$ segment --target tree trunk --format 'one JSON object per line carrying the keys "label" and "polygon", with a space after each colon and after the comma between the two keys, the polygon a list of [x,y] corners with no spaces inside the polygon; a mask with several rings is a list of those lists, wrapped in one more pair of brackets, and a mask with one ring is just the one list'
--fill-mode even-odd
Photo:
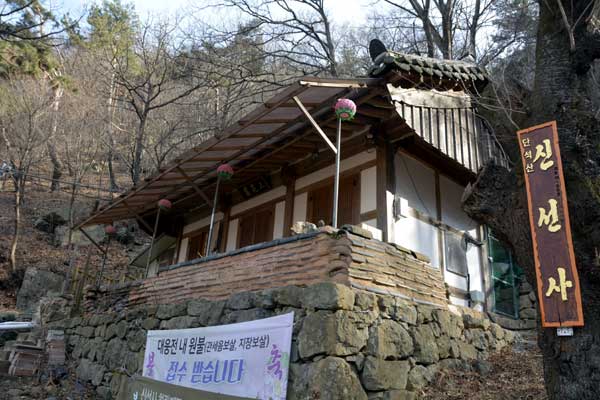
{"label": "tree trunk", "polygon": [[53,167],[52,176],[50,191],[53,192],[60,189],[60,179],[62,175],[62,165],[57,154],[55,142],[58,129],[59,117],[58,113],[62,96],[64,92],[62,88],[59,84],[55,84],[53,91],[54,101],[53,99],[52,109],[53,115],[51,131],[47,144],[48,153]]}
{"label": "tree trunk", "polygon": [[[108,119],[107,123],[108,145],[107,161],[109,176],[109,190],[112,192],[116,192],[120,189],[117,184],[113,166],[115,145],[113,125],[114,111],[113,105],[115,93],[115,73],[113,72],[111,76],[107,106],[107,111]],[[113,70],[116,68],[113,61]]]}
{"label": "tree trunk", "polygon": [[[556,329],[540,329],[539,343],[543,353],[545,381],[549,400],[572,400],[597,399],[600,385],[600,261],[596,256],[600,243],[600,153],[600,125],[595,116],[594,96],[598,89],[590,71],[590,66],[598,49],[591,47],[586,28],[590,6],[589,0],[562,0],[567,14],[579,20],[579,26],[574,32],[576,49],[571,51],[570,39],[558,8],[540,0],[540,13],[537,39],[536,74],[529,126],[553,120],[557,122],[569,207],[574,247],[582,294],[585,327],[575,328],[573,337],[557,337]],[[517,260],[524,268],[531,282],[535,282],[531,239],[520,160],[516,160],[518,176],[494,166],[484,168],[474,186],[467,189],[463,198],[465,211],[489,226],[514,248]]]}
{"label": "tree trunk", "polygon": [[20,236],[21,226],[21,208],[23,196],[25,180],[24,176],[18,176],[15,180],[15,194],[14,213],[15,211],[14,225],[13,238],[11,243],[10,258],[10,266],[12,271],[15,272],[17,271],[18,265],[16,257],[17,249]]}
{"label": "tree trunk", "polygon": [[142,161],[144,143],[145,130],[145,126],[147,117],[144,112],[140,117],[135,139],[134,158],[132,163],[131,170],[132,184],[137,185],[140,179],[141,175]]}

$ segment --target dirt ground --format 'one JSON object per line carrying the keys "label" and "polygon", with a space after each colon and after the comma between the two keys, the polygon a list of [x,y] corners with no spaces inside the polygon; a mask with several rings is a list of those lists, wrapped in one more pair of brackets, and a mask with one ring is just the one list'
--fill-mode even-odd
{"label": "dirt ground", "polygon": [[508,349],[489,357],[491,369],[485,375],[475,372],[445,372],[438,374],[433,383],[422,394],[420,399],[427,400],[460,400],[464,399],[475,400],[546,400],[547,398],[544,387],[542,354],[538,350],[520,351],[519,352]]}
{"label": "dirt ground", "polygon": [[[432,384],[417,397],[422,400],[546,400],[543,383],[541,354],[537,351],[518,351],[506,350],[489,358],[491,370],[483,375],[477,372],[452,372],[446,371],[439,373]],[[69,378],[63,380],[56,384],[49,384],[42,377],[42,383],[35,379],[13,378],[0,377],[0,400],[46,399],[59,400],[79,400],[96,398],[95,394],[91,388],[73,380],[72,373]]]}

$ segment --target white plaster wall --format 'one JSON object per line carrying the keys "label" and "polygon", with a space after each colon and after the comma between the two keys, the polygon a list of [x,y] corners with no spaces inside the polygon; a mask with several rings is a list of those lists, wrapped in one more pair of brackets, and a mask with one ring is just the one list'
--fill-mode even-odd
{"label": "white plaster wall", "polygon": [[429,257],[433,266],[437,267],[441,266],[440,259],[437,228],[409,215],[408,208],[414,209],[425,215],[435,218],[436,214],[435,185],[435,174],[431,168],[407,155],[399,153],[395,157],[396,194],[402,198],[403,214],[399,219],[393,222],[392,236],[390,240],[400,245],[421,253]]}
{"label": "white plaster wall", "polygon": [[[307,186],[333,176],[335,172],[335,164],[331,164],[331,165],[307,175],[297,179],[295,183],[295,190],[299,190]],[[369,151],[365,151],[350,157],[341,161],[340,166],[340,171],[343,172],[368,162],[376,159],[376,154],[374,149]]]}
{"label": "white plaster wall", "polygon": [[231,210],[231,215],[236,215],[250,209],[261,205],[268,202],[276,199],[280,197],[285,196],[286,192],[286,186],[279,186],[267,192],[261,194],[241,203],[234,205]]}
{"label": "white plaster wall", "polygon": [[[185,225],[183,229],[183,234],[186,234],[202,228],[208,226],[210,223],[210,216],[206,217],[192,223]],[[223,219],[223,212],[219,212],[215,214],[215,222],[220,221]]]}
{"label": "white plaster wall", "polygon": [[439,268],[441,264],[439,250],[437,228],[431,225],[412,217],[402,217],[394,223],[394,242],[402,246],[423,254],[430,258],[432,266]]}
{"label": "white plaster wall", "polygon": [[[461,197],[465,188],[443,176],[440,176],[440,188],[442,203],[442,222],[458,230],[468,232],[473,238],[477,238],[477,233],[479,226],[476,222],[468,217],[461,209]],[[482,248],[473,244],[468,244],[467,251],[467,259],[468,271],[470,279],[469,286],[466,278],[445,270],[445,278],[449,285],[468,291],[484,291],[483,272],[480,255]]]}
{"label": "white plaster wall", "polygon": [[424,164],[405,154],[399,153],[395,157],[396,183],[396,189],[402,198],[406,199],[408,206],[416,210],[433,218],[436,218],[435,174],[433,170]]}
{"label": "white plaster wall", "polygon": [[282,238],[285,229],[284,224],[285,202],[286,201],[282,201],[277,203],[275,207],[274,226],[273,239],[277,239]]}
{"label": "white plaster wall", "polygon": [[360,213],[363,214],[377,209],[376,199],[377,175],[375,165],[367,169],[361,171],[360,202]]}
{"label": "white plaster wall", "polygon": [[229,222],[229,225],[226,246],[226,251],[231,251],[236,249],[237,245],[237,237],[238,233],[239,219],[234,219]]}
{"label": "white plaster wall", "polygon": [[303,193],[295,196],[294,200],[293,217],[293,223],[300,221],[306,221],[307,215],[307,210],[308,192]]}

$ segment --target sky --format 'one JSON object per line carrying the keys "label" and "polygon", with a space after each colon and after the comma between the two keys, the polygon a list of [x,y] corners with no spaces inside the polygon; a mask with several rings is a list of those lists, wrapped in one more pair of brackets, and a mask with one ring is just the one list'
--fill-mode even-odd
{"label": "sky", "polygon": [[[335,23],[353,26],[357,26],[366,21],[366,17],[369,12],[370,5],[374,0],[326,0],[325,4],[329,11]],[[129,0],[134,4],[138,14],[142,17],[152,14],[176,13],[189,5],[200,7],[210,4],[212,1],[202,0]],[[72,16],[81,15],[83,8],[95,0],[46,0],[54,7],[60,9],[69,11]]]}

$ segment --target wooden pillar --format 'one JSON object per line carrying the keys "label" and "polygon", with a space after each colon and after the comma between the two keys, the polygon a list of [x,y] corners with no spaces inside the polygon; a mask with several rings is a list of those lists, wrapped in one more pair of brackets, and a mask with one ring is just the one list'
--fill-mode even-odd
{"label": "wooden pillar", "polygon": [[[440,176],[439,171],[435,170],[435,185],[436,207],[436,219],[438,223],[442,223],[442,204],[441,195]],[[438,243],[439,264],[440,263],[439,267],[444,275],[445,262],[444,264],[444,237],[442,229],[438,226],[436,228]]]}
{"label": "wooden pillar", "polygon": [[283,236],[286,237],[291,235],[291,228],[294,222],[293,219],[293,214],[295,195],[295,185],[296,179],[295,175],[288,171],[284,170],[282,173],[282,180],[286,187],[284,219]]}
{"label": "wooden pillar", "polygon": [[377,227],[382,230],[382,237],[383,241],[393,241],[393,202],[395,191],[394,146],[385,137],[379,136],[376,140],[376,164],[377,186],[376,193],[377,215]]}
{"label": "wooden pillar", "polygon": [[220,223],[221,226],[219,234],[220,236],[219,245],[218,252],[223,254],[226,250],[228,235],[230,218],[232,205],[231,196],[227,195],[224,195],[222,200],[223,204],[223,217]]}

